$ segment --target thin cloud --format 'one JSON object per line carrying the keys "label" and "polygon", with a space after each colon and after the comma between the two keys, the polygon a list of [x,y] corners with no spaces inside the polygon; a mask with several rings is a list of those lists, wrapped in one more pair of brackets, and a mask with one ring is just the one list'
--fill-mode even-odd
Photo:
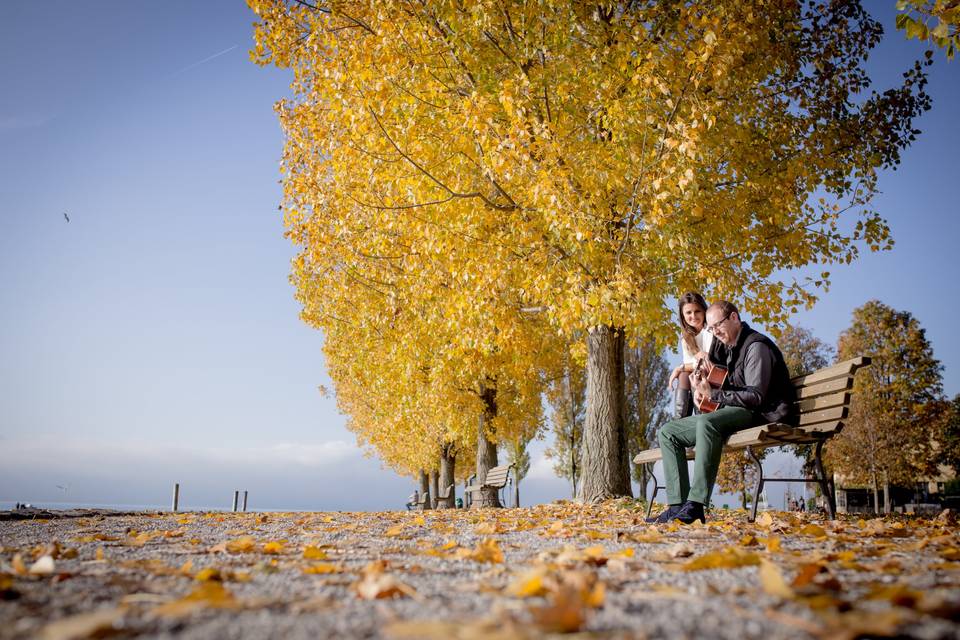
{"label": "thin cloud", "polygon": [[201,60],[193,63],[171,74],[171,77],[176,76],[215,59],[230,52],[238,47],[240,45],[234,45],[226,49]]}

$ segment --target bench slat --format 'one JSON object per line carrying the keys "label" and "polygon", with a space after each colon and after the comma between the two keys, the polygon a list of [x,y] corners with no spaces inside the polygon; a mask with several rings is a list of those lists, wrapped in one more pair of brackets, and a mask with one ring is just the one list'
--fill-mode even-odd
{"label": "bench slat", "polygon": [[797,399],[801,400],[846,390],[852,389],[853,385],[853,377],[845,377],[809,386],[798,388],[796,392]]}
{"label": "bench slat", "polygon": [[850,393],[846,392],[841,392],[834,394],[812,398],[808,398],[794,403],[798,413],[801,415],[809,412],[840,406],[849,405]]}
{"label": "bench slat", "polygon": [[799,416],[799,426],[805,426],[828,421],[841,420],[846,417],[848,408],[843,406],[828,409],[805,413]]}
{"label": "bench slat", "polygon": [[834,365],[803,376],[800,376],[791,380],[796,387],[808,386],[815,383],[821,382],[840,377],[851,376],[857,369],[870,363],[869,357],[861,356]]}

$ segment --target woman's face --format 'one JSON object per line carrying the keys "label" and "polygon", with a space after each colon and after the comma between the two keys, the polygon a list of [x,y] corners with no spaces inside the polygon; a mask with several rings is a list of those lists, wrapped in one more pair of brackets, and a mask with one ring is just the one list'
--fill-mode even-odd
{"label": "woman's face", "polygon": [[682,315],[686,323],[698,331],[702,330],[705,322],[705,313],[701,307],[695,303],[685,303],[682,308]]}

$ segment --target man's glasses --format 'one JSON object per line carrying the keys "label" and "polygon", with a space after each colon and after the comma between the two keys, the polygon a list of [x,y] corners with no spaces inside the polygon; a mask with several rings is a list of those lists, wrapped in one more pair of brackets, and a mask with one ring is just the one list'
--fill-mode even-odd
{"label": "man's glasses", "polygon": [[732,312],[728,312],[722,319],[712,325],[708,325],[705,329],[712,334],[713,334],[717,328],[725,322],[730,316]]}

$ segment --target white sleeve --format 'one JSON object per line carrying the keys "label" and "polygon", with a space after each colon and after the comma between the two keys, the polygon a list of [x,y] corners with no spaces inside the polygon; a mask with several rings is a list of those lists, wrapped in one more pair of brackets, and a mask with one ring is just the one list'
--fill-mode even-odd
{"label": "white sleeve", "polygon": [[695,354],[691,353],[686,343],[681,335],[680,342],[680,347],[679,352],[682,357],[682,363],[685,365],[695,365]]}
{"label": "white sleeve", "polygon": [[705,330],[704,330],[697,336],[696,340],[702,351],[709,354],[713,339],[713,334]]}

